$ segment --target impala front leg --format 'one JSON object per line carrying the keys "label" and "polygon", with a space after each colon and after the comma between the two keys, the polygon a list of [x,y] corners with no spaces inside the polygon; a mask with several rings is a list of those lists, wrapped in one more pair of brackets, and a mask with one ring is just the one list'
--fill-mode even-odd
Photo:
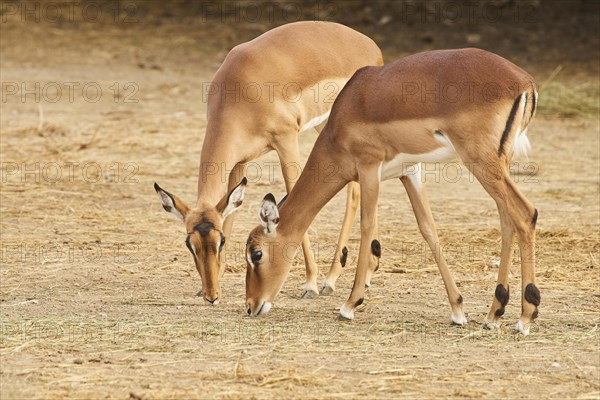
{"label": "impala front leg", "polygon": [[377,272],[380,266],[381,249],[381,245],[378,238],[377,228],[373,236],[375,238],[371,242],[371,254],[375,257],[371,257],[369,261],[369,266],[367,270],[365,282],[365,288],[371,287],[371,280],[374,273]]}
{"label": "impala front leg", "polygon": [[347,245],[360,200],[360,188],[358,183],[354,182],[350,182],[347,186],[347,190],[346,209],[336,251],[330,268],[324,281],[320,294],[323,295],[331,295],[335,290],[335,284],[342,271],[346,264],[348,256],[348,250]]}
{"label": "impala front leg", "polygon": [[377,237],[377,213],[379,189],[379,180],[378,165],[370,165],[363,168],[359,168],[359,179],[361,198],[361,238],[358,262],[353,288],[349,298],[340,310],[340,314],[343,318],[350,319],[354,319],[354,311],[356,307],[363,303],[364,299],[365,289],[369,272],[370,266],[377,262],[381,254],[381,247]]}
{"label": "impala front leg", "polygon": [[451,308],[451,323],[457,325],[463,325],[468,323],[463,311],[463,298],[457,287],[446,262],[443,256],[443,251],[439,240],[435,223],[431,210],[425,186],[422,182],[421,170],[421,166],[417,165],[416,173],[403,176],[400,179],[406,190],[413,209],[420,232],[428,244],[436,262],[444,283]]}

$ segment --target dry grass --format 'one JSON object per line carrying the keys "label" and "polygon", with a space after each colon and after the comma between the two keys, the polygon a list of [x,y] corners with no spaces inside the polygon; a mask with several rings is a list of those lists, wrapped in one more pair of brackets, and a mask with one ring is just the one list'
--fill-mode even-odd
{"label": "dry grass", "polygon": [[[199,281],[183,246],[181,227],[161,210],[151,189],[154,178],[187,199],[193,198],[195,158],[179,156],[188,152],[186,142],[197,134],[182,129],[175,140],[168,132],[123,135],[102,133],[88,146],[79,146],[93,135],[84,127],[65,128],[61,125],[3,132],[3,153],[19,164],[34,159],[56,162],[95,160],[104,170],[115,160],[137,164],[136,183],[113,182],[110,175],[94,183],[79,179],[54,183],[10,180],[2,187],[2,244],[24,244],[24,257],[8,247],[0,277],[2,298],[1,389],[3,398],[97,398],[100,392],[107,397],[156,398],[203,397],[317,398],[510,397],[598,397],[598,333],[600,296],[598,226],[598,184],[593,174],[598,162],[591,122],[540,118],[530,133],[539,169],[535,175],[515,174],[521,186],[540,211],[538,238],[538,280],[542,293],[541,317],[528,338],[512,335],[512,325],[519,315],[519,268],[513,267],[511,302],[505,317],[507,323],[498,333],[480,330],[494,289],[500,241],[494,204],[479,186],[464,179],[456,183],[430,182],[430,195],[449,262],[462,291],[470,324],[462,329],[448,326],[448,309],[438,272],[417,230],[402,188],[396,181],[383,185],[381,207],[382,267],[368,293],[367,303],[352,323],[337,321],[337,310],[350,289],[358,242],[357,232],[352,235],[348,267],[334,296],[307,301],[298,300],[303,273],[300,261],[273,310],[266,318],[244,319],[243,261],[239,258],[246,234],[255,223],[255,207],[266,190],[282,195],[281,176],[249,186],[248,200],[239,214],[223,287],[226,298],[218,307],[206,307],[194,296]],[[340,194],[320,214],[310,230],[321,269],[325,270],[332,254],[344,200]],[[62,245],[63,257],[41,256],[35,245]],[[136,129],[147,131],[164,124],[152,119]],[[568,156],[583,141],[577,153],[588,161],[579,163]],[[303,141],[303,153],[308,153],[314,133]]]}
{"label": "dry grass", "polygon": [[586,80],[576,79],[559,80],[561,72],[566,75],[561,64],[552,71],[547,79],[539,83],[539,90],[540,102],[539,113],[543,115],[554,115],[562,117],[588,117],[597,118],[600,111],[600,90],[598,78],[591,76]]}

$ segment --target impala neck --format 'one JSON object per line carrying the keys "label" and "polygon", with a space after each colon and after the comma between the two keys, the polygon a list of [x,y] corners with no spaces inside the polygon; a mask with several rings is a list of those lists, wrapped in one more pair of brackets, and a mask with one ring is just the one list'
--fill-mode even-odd
{"label": "impala neck", "polygon": [[335,160],[332,155],[323,136],[320,135],[298,181],[279,210],[280,222],[277,228],[278,234],[294,243],[299,244],[304,234],[318,213],[349,181],[339,172],[343,169]]}
{"label": "impala neck", "polygon": [[228,126],[220,122],[216,122],[209,120],[201,153],[198,180],[198,187],[197,206],[208,203],[213,206],[216,205],[227,192],[229,175],[235,166],[242,158],[239,152],[239,146],[235,139],[236,131],[234,127]]}

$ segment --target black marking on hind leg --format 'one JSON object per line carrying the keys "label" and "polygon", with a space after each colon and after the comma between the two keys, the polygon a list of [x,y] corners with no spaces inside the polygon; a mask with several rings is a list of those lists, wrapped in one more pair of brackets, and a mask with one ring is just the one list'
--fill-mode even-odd
{"label": "black marking on hind leg", "polygon": [[531,225],[534,229],[536,226],[538,215],[538,211],[536,208],[534,214],[532,218]]}
{"label": "black marking on hind leg", "polygon": [[343,269],[346,265],[348,254],[348,250],[346,246],[344,246],[342,250],[342,255],[341,253],[340,260],[341,266]]}
{"label": "black marking on hind leg", "polygon": [[462,295],[459,295],[458,299],[457,300],[457,304],[461,304],[463,303],[463,299]]}
{"label": "black marking on hind leg", "polygon": [[373,255],[379,258],[381,257],[381,247],[380,242],[376,239],[372,241],[371,246],[371,250]]}
{"label": "black marking on hind leg", "polygon": [[512,126],[514,122],[515,116],[516,113],[522,98],[522,95],[519,95],[515,100],[512,107],[507,120],[505,128],[501,137],[499,146],[498,151],[498,156],[501,157],[504,153],[504,147],[510,133]]}
{"label": "black marking on hind leg", "polygon": [[540,293],[538,288],[532,283],[531,283],[526,286],[525,293],[525,300],[531,304],[532,304],[537,307],[539,306],[541,299]]}
{"label": "black marking on hind leg", "polygon": [[363,304],[364,300],[364,298],[361,298],[357,300],[354,306],[355,308],[362,304]]}
{"label": "black marking on hind leg", "polygon": [[506,290],[502,284],[498,284],[495,291],[495,296],[498,301],[499,301],[501,306],[495,311],[495,316],[497,317],[501,317],[505,312],[505,307],[508,303],[510,295],[510,288],[508,287],[507,286]]}

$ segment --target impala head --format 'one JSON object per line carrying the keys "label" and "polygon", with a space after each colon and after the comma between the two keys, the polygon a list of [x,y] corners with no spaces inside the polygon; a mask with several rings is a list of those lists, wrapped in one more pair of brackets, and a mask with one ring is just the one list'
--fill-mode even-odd
{"label": "impala head", "polygon": [[164,209],[184,223],[186,231],[185,245],[192,254],[196,268],[201,277],[203,298],[210,303],[216,305],[220,297],[220,289],[219,280],[221,273],[221,255],[226,239],[222,230],[223,221],[229,215],[239,208],[243,200],[247,180],[245,177],[240,183],[221,199],[215,207],[202,207],[190,208],[178,197],[162,189],[156,182],[154,186]]}
{"label": "impala head", "polygon": [[269,312],[274,300],[284,283],[297,249],[298,245],[285,239],[276,231],[279,223],[279,216],[278,207],[272,194],[268,194],[263,200],[258,214],[260,225],[253,229],[248,238],[245,251],[247,265],[246,282],[246,305],[248,315],[255,316]]}

